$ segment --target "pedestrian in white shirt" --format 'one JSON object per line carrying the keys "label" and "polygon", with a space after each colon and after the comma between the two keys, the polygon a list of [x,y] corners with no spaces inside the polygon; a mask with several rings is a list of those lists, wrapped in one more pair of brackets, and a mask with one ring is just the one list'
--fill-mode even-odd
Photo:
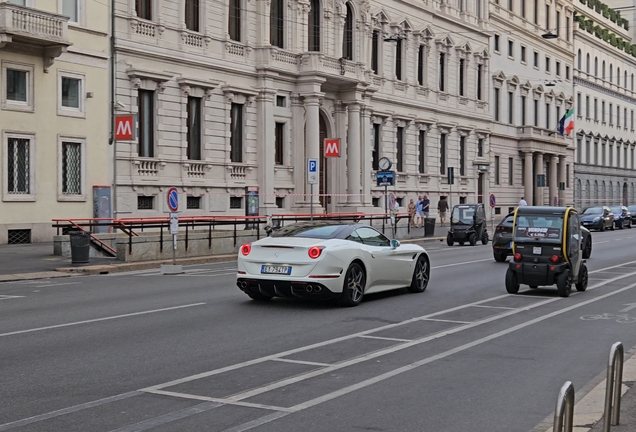
{"label": "pedestrian in white shirt", "polygon": [[528,205],[525,199],[523,198],[525,197],[521,197],[521,199],[518,204],[518,206],[526,206]]}

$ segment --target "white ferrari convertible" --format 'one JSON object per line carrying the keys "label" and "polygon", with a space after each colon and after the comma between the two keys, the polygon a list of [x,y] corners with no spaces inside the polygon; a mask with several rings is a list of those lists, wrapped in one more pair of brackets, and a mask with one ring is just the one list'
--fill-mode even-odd
{"label": "white ferrari convertible", "polygon": [[274,231],[271,236],[249,244],[242,245],[238,253],[237,286],[254,300],[265,301],[277,296],[311,299],[339,299],[344,306],[357,306],[365,294],[403,288],[407,288],[410,292],[419,293],[426,290],[430,275],[430,259],[424,248],[413,244],[401,244],[396,240],[390,240],[372,227],[364,224],[320,221],[299,223],[282,227]]}

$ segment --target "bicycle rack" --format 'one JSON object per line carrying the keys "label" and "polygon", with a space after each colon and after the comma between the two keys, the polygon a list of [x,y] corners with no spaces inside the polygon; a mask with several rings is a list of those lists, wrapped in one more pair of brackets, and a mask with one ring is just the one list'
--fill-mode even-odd
{"label": "bicycle rack", "polygon": [[556,405],[553,427],[553,432],[573,432],[573,421],[574,407],[575,393],[573,385],[570,381],[567,381],[560,390]]}
{"label": "bicycle rack", "polygon": [[619,425],[622,380],[624,351],[623,346],[621,342],[616,342],[611,348],[609,357],[606,382],[605,406],[604,411],[604,419],[603,432],[609,432],[612,425]]}

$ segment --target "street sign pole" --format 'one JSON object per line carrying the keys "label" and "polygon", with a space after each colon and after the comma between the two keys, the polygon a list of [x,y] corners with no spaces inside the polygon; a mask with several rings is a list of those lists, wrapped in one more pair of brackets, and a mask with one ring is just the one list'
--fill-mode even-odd
{"label": "street sign pole", "polygon": [[178,210],[179,206],[178,199],[178,193],[177,188],[173,187],[168,190],[167,197],[167,204],[170,211],[169,216],[169,231],[172,236],[173,242],[172,262],[172,266],[168,265],[162,265],[162,274],[178,274],[182,273],[182,267],[176,265],[177,236],[179,227],[178,216]]}
{"label": "street sign pole", "polygon": [[313,194],[314,186],[312,182],[310,185],[310,220],[313,221]]}
{"label": "street sign pole", "polygon": [[318,181],[318,159],[313,158],[307,160],[307,181],[310,185],[310,220],[313,221],[313,212],[314,186]]}

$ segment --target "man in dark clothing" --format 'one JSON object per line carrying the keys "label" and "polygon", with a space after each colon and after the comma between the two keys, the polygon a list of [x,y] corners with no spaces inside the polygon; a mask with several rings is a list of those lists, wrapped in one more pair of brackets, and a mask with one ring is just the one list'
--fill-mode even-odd
{"label": "man in dark clothing", "polygon": [[438,210],[440,218],[441,226],[444,227],[445,225],[446,214],[449,208],[449,206],[445,196],[441,196],[443,197],[440,197],[440,201],[438,203]]}

